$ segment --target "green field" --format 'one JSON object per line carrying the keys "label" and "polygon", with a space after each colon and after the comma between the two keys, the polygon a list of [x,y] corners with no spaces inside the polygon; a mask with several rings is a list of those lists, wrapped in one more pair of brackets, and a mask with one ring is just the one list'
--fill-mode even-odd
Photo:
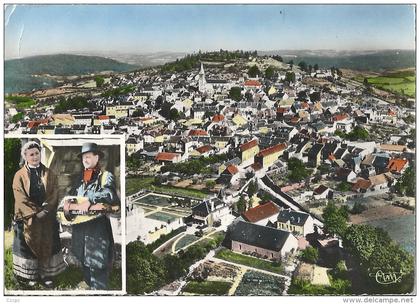
{"label": "green field", "polygon": [[216,257],[224,260],[255,268],[264,270],[275,273],[283,273],[283,266],[278,263],[271,262],[264,260],[244,255],[233,252],[227,249],[223,249],[217,253]]}
{"label": "green field", "polygon": [[[416,80],[414,71],[401,71],[399,72],[395,72],[383,74],[382,76],[367,77],[368,83],[379,89],[381,89],[395,93],[403,94],[409,97],[415,97],[415,90]],[[358,76],[354,79],[363,83],[365,77]]]}
{"label": "green field", "polygon": [[206,198],[208,194],[205,192],[193,189],[186,189],[169,186],[162,185],[158,186],[153,185],[154,177],[137,177],[133,178],[126,178],[126,195],[130,195],[135,193],[143,189],[164,193],[170,195],[177,195],[190,197],[200,199]]}
{"label": "green field", "polygon": [[229,290],[232,285],[233,284],[229,282],[217,281],[205,281],[201,282],[195,281],[189,281],[182,291],[195,294],[206,295],[227,295]]}
{"label": "green field", "polygon": [[21,96],[9,96],[5,97],[6,100],[14,104],[17,109],[27,109],[36,104],[36,101],[29,97]]}

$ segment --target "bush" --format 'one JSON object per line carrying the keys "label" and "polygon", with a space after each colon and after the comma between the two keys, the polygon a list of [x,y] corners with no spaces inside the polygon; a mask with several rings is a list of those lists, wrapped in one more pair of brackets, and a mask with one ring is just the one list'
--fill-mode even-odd
{"label": "bush", "polygon": [[335,277],[345,279],[347,275],[347,269],[346,264],[344,260],[339,260],[336,265],[334,269],[333,268],[333,273]]}
{"label": "bush", "polygon": [[356,201],[352,208],[350,212],[353,214],[359,214],[368,209],[367,208],[367,207],[360,202],[358,201],[357,203]]}
{"label": "bush", "polygon": [[351,190],[352,188],[351,184],[350,184],[346,182],[342,182],[337,186],[337,190],[342,192],[346,192]]}
{"label": "bush", "polygon": [[155,250],[164,243],[169,240],[173,237],[185,231],[186,231],[187,226],[183,226],[176,229],[165,235],[161,235],[157,240],[152,243],[147,245],[148,251],[149,249],[152,253]]}
{"label": "bush", "polygon": [[303,261],[314,264],[316,263],[319,257],[319,253],[317,248],[312,247],[308,247],[301,252],[301,257]]}

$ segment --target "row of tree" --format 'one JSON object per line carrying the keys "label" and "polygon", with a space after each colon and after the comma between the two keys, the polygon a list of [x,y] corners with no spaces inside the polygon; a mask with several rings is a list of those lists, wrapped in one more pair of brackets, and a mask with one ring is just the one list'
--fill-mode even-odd
{"label": "row of tree", "polygon": [[161,68],[161,72],[179,72],[188,71],[195,68],[198,68],[201,61],[225,62],[229,62],[236,59],[253,57],[257,56],[257,51],[241,51],[243,50],[229,51],[221,49],[220,48],[219,52],[199,52],[195,54],[189,54],[184,57],[180,59],[176,59],[176,61],[164,64]]}
{"label": "row of tree", "polygon": [[183,174],[190,175],[199,174],[203,174],[212,173],[211,169],[207,166],[220,162],[225,162],[228,158],[226,154],[215,154],[217,155],[212,155],[208,157],[201,157],[198,159],[190,160],[185,162],[172,164],[174,163],[164,165],[161,169],[161,173],[170,172],[177,172]]}
{"label": "row of tree", "polygon": [[80,110],[86,108],[90,109],[88,110],[93,110],[93,105],[89,102],[87,98],[83,96],[76,96],[74,97],[70,97],[66,98],[62,97],[57,101],[59,102],[55,105],[54,112],[55,113],[64,113],[68,111],[69,110]]}
{"label": "row of tree", "polygon": [[[360,266],[361,271],[369,285],[370,292],[387,293],[407,293],[413,291],[414,277],[414,257],[403,249],[390,238],[386,231],[369,225],[347,225],[348,217],[348,212],[347,208],[343,206],[339,208],[333,202],[329,202],[323,212],[324,224],[324,230],[327,234],[338,235],[343,241],[344,248],[354,257]],[[391,285],[382,285],[375,280],[375,275],[379,272],[395,275],[399,278]]]}
{"label": "row of tree", "polygon": [[153,246],[145,246],[141,241],[135,241],[128,244],[126,248],[127,255],[126,260],[127,293],[131,294],[135,294],[139,295],[155,291],[167,284],[186,275],[190,266],[197,261],[205,257],[209,251],[216,248],[222,243],[223,236],[209,241],[204,245],[193,245],[184,251],[182,250],[178,253],[174,255],[167,254],[162,257],[155,256],[152,252]]}

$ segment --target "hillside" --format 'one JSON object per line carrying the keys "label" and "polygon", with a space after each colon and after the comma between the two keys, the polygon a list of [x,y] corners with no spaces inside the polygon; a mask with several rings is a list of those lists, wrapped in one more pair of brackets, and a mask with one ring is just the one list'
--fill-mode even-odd
{"label": "hillside", "polygon": [[355,70],[372,71],[383,72],[381,71],[415,67],[415,51],[407,50],[383,50],[385,51],[344,52],[322,51],[280,51],[258,52],[259,55],[281,55],[286,63],[291,60],[297,65],[301,60],[312,65],[318,64],[321,67],[328,68],[333,66],[341,69],[343,68]]}
{"label": "hillside", "polygon": [[96,56],[91,56],[71,55],[60,54],[56,55],[49,55],[29,57],[21,59],[5,60],[5,93],[30,91],[34,89],[52,87],[58,83],[54,80],[47,75],[58,76],[76,76],[105,71],[122,72],[133,70],[137,68],[137,66],[119,62],[115,60]]}

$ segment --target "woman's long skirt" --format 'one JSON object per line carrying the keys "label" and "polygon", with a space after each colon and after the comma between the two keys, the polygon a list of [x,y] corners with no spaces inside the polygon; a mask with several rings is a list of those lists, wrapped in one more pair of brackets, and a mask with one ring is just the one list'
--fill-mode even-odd
{"label": "woman's long skirt", "polygon": [[43,262],[39,261],[28,246],[24,237],[24,225],[23,221],[18,221],[14,223],[13,257],[13,270],[16,276],[29,280],[34,280],[53,277],[64,271],[66,267],[61,249],[61,244],[59,234],[59,225],[57,221],[53,230],[54,235],[53,238],[53,249],[52,256],[47,261]]}

